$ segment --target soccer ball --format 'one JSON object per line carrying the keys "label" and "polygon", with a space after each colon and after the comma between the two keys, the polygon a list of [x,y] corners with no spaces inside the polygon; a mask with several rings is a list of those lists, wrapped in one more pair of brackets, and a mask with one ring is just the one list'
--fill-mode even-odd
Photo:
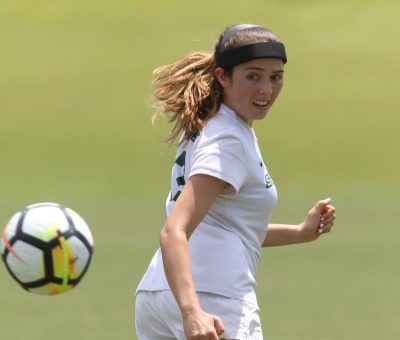
{"label": "soccer ball", "polygon": [[39,203],[28,206],[13,216],[4,228],[1,241],[1,254],[6,267],[13,278],[26,290],[33,293],[45,295],[53,295],[66,292],[76,286],[85,274],[90,264],[93,252],[94,241],[89,228],[84,220],[71,209],[56,203]]}

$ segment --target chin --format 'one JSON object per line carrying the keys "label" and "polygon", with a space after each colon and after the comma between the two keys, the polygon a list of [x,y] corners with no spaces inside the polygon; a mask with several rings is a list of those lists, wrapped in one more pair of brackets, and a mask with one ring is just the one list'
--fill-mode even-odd
{"label": "chin", "polygon": [[264,119],[267,115],[269,110],[266,110],[266,111],[258,113],[258,114],[253,117],[253,120],[260,120]]}

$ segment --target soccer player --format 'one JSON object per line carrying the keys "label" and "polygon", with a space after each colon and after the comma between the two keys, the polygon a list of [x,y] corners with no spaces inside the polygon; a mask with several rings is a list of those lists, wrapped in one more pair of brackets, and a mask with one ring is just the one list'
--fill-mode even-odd
{"label": "soccer player", "polygon": [[284,68],[287,59],[284,46],[273,32],[261,26],[243,24],[229,27],[222,33],[213,53],[195,52],[170,65],[163,66],[155,70],[154,93],[160,104],[160,112],[168,115],[174,126],[169,137],[169,142],[180,136],[175,162],[172,170],[171,189],[167,199],[167,219],[160,233],[160,245],[137,289],[135,312],[138,340],[203,339],[263,340],[256,295],[256,271],[262,247],[285,245],[312,241],[331,231],[335,218],[335,209],[328,198],[318,201],[299,225],[273,224],[268,223],[276,201],[276,188],[260,152],[252,124],[257,121],[264,119],[282,89]]}

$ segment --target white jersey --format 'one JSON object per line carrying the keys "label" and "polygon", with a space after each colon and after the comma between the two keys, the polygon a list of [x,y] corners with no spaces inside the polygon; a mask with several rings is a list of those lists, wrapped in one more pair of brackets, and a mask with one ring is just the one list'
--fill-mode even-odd
{"label": "white jersey", "polygon": [[[276,202],[276,189],[260,153],[256,137],[252,128],[244,122],[230,109],[222,104],[217,115],[210,119],[200,133],[193,136],[187,143],[181,142],[178,148],[176,161],[172,170],[171,191],[167,199],[167,216],[189,178],[196,174],[205,174],[216,177],[228,183],[224,192],[219,195],[203,220],[194,231],[189,240],[189,250],[192,274],[196,290],[254,302],[256,284],[255,275],[261,252],[261,246],[265,238],[269,219]],[[161,250],[157,250],[137,290],[163,290],[170,289],[164,273]]]}

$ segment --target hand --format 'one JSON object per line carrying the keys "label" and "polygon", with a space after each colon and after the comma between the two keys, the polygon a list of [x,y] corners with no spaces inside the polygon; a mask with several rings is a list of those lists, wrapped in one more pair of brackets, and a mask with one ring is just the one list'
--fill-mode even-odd
{"label": "hand", "polygon": [[201,310],[197,310],[188,312],[183,315],[183,320],[184,330],[187,340],[218,340],[220,335],[224,332],[224,327],[221,319],[217,316],[209,314]]}
{"label": "hand", "polygon": [[315,240],[322,234],[328,233],[331,231],[334,224],[334,220],[336,219],[336,211],[335,207],[331,205],[331,199],[327,198],[316,203],[314,207],[310,210],[305,221],[300,224],[300,230],[304,237],[309,241]]}

